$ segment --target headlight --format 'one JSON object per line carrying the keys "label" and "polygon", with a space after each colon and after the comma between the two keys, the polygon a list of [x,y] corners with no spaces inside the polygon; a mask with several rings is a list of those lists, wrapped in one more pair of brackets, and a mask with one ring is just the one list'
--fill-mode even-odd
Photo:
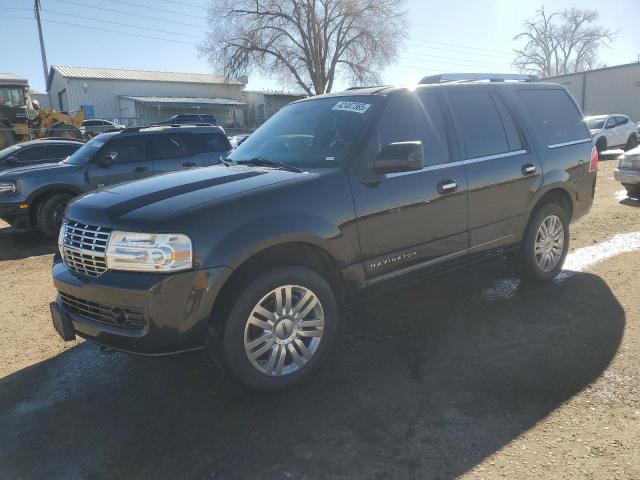
{"label": "headlight", "polygon": [[0,194],[14,194],[18,193],[18,189],[17,184],[16,182],[9,181],[7,182],[0,182]]}
{"label": "headlight", "polygon": [[624,169],[640,169],[640,155],[621,155],[619,162],[619,168]]}
{"label": "headlight", "polygon": [[130,232],[115,231],[111,233],[107,248],[106,255],[107,268],[114,270],[140,271],[151,272],[163,272],[184,270],[192,267],[192,243],[188,236],[181,234],[157,234]]}

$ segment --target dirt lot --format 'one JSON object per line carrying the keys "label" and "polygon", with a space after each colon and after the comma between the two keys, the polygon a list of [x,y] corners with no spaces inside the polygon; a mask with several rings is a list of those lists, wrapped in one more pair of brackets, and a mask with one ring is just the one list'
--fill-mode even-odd
{"label": "dirt lot", "polygon": [[54,332],[48,317],[48,303],[55,296],[48,273],[54,248],[39,236],[0,229],[0,478],[94,479],[123,478],[385,479],[390,478],[539,478],[640,479],[640,260],[638,236],[615,237],[624,232],[640,232],[640,202],[624,198],[612,177],[614,161],[601,162],[596,202],[590,215],[572,227],[572,250],[567,265],[572,268],[551,286],[539,288],[522,287],[504,262],[476,267],[372,299],[353,307],[341,320],[341,335],[330,364],[308,385],[285,393],[261,397],[239,389],[213,368],[203,353],[156,359],[102,354],[90,343],[63,343]]}

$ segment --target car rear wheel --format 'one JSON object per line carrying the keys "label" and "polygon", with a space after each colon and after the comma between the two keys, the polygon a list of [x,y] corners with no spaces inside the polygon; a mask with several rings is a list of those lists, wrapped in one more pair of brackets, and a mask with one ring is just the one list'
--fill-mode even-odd
{"label": "car rear wheel", "polygon": [[524,238],[516,257],[515,262],[518,274],[523,280],[539,283],[545,283],[554,279],[561,270],[567,253],[569,242],[568,215],[561,205],[554,203],[547,203],[534,212],[527,226]]}
{"label": "car rear wheel", "polygon": [[596,144],[596,148],[599,154],[607,150],[607,140],[604,138],[599,138]]}
{"label": "car rear wheel", "polygon": [[248,284],[233,303],[222,334],[222,362],[237,380],[250,388],[260,390],[272,390],[289,387],[308,378],[323,364],[329,355],[337,327],[337,308],[334,294],[326,280],[312,269],[291,266],[274,269],[260,276]]}
{"label": "car rear wheel", "polygon": [[625,185],[625,188],[627,191],[628,196],[635,198],[639,198],[640,200],[640,185]]}
{"label": "car rear wheel", "polygon": [[66,207],[69,202],[73,197],[72,195],[63,193],[53,195],[40,204],[37,213],[37,223],[38,227],[43,233],[49,237],[54,238],[57,236],[63,221]]}

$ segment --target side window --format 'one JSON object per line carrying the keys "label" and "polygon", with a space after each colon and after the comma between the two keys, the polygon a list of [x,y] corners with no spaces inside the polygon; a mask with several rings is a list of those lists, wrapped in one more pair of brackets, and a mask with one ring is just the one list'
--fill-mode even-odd
{"label": "side window", "polygon": [[591,139],[580,111],[564,89],[522,89],[517,92],[518,97],[533,121],[537,133],[548,147],[569,142]]}
{"label": "side window", "polygon": [[629,118],[627,117],[620,116],[616,117],[617,124],[618,126],[625,125],[629,122]]}
{"label": "side window", "polygon": [[52,157],[57,158],[63,159],[72,154],[79,149],[80,145],[76,146],[72,145],[57,145],[52,147]]}
{"label": "side window", "polygon": [[156,160],[178,158],[190,156],[191,154],[189,147],[189,138],[192,134],[184,133],[167,133],[165,134],[152,135],[152,152],[151,156],[152,160]]}
{"label": "side window", "polygon": [[24,162],[35,161],[53,157],[53,156],[47,147],[31,147],[21,150],[16,156],[17,162]]}
{"label": "side window", "polygon": [[616,121],[615,117],[610,117],[607,121],[605,127],[606,128],[612,128],[616,126]]}
{"label": "side window", "polygon": [[505,153],[509,151],[509,147],[503,121],[492,97],[488,91],[462,91],[449,93],[448,97],[452,106],[453,114],[460,133],[463,138],[468,159]]}
{"label": "side window", "polygon": [[105,145],[102,155],[111,155],[115,156],[114,162],[119,164],[124,163],[139,162],[146,161],[146,146],[145,148],[146,138],[140,135],[113,139]]}
{"label": "side window", "polygon": [[228,151],[232,149],[226,136],[221,133],[201,133],[192,135],[192,145],[193,153],[207,153]]}
{"label": "side window", "polygon": [[436,95],[430,92],[420,92],[420,95],[408,94],[393,98],[381,117],[367,150],[371,156],[376,156],[384,146],[390,143],[409,141],[422,141],[424,153],[424,160],[425,166],[441,164],[449,161],[449,153],[442,111]]}

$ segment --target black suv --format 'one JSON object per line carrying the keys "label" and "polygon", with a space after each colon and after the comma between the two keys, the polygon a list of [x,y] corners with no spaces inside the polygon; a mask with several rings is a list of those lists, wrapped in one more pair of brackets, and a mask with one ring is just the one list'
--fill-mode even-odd
{"label": "black suv", "polygon": [[210,346],[212,352],[233,375],[250,387],[264,389],[282,388],[304,379],[326,360],[336,332],[339,306],[358,292],[370,292],[496,255],[512,254],[521,277],[534,282],[549,282],[560,272],[568,247],[570,222],[587,213],[593,202],[598,158],[578,105],[562,86],[535,82],[450,82],[428,78],[415,89],[386,87],[354,90],[301,100],[280,110],[227,158],[235,164],[163,175],[86,195],[68,206],[52,273],[58,296],[51,306],[54,327],[68,341],[77,335],[118,350],[156,356]]}
{"label": "black suv", "polygon": [[0,151],[0,171],[6,170],[19,167],[44,163],[56,163],[64,159],[75,152],[83,145],[83,141],[63,139],[42,139],[29,141],[13,145]]}
{"label": "black suv", "polygon": [[232,148],[221,127],[185,126],[162,126],[133,128],[104,133],[93,138],[60,163],[17,168],[0,173],[0,217],[8,223],[19,228],[37,228],[53,238],[57,235],[67,203],[75,196],[105,186],[171,171],[193,167],[200,167],[218,164]]}

